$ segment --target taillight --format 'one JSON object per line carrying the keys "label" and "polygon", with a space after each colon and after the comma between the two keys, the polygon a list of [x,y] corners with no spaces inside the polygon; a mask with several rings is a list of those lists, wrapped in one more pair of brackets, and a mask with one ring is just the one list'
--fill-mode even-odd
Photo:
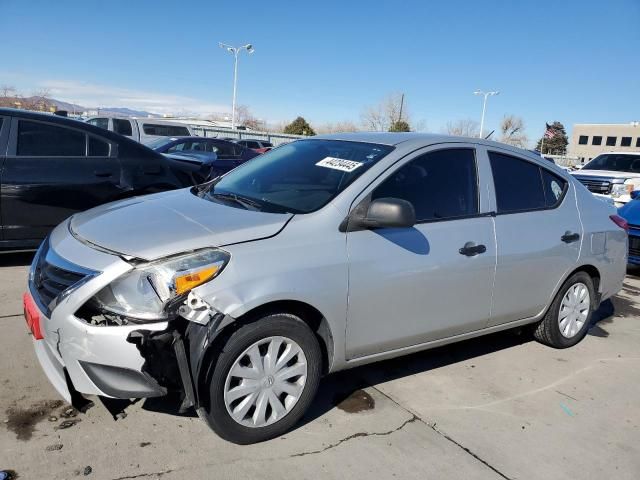
{"label": "taillight", "polygon": [[623,218],[618,215],[610,215],[610,219],[618,226],[627,232],[629,231],[629,226],[627,221]]}

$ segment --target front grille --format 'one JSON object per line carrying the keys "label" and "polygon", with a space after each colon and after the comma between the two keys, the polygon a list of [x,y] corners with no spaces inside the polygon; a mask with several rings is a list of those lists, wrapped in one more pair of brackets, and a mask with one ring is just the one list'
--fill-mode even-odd
{"label": "front grille", "polygon": [[630,236],[629,237],[629,256],[640,257],[640,237]]}
{"label": "front grille", "polygon": [[588,190],[595,193],[604,194],[609,194],[611,190],[612,185],[610,181],[605,179],[597,179],[593,178],[581,177],[577,176],[576,178],[584,185],[586,186]]}
{"label": "front grille", "polygon": [[30,280],[30,289],[34,298],[47,316],[49,316],[61,294],[87,277],[88,272],[79,267],[75,272],[73,266],[65,261],[53,263],[58,256],[49,251],[49,246],[48,239],[46,239],[38,252],[37,256],[34,260]]}

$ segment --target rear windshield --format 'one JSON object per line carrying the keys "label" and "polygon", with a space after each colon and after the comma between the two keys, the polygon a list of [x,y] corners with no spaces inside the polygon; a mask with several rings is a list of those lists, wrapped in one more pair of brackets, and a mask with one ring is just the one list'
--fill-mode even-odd
{"label": "rear windshield", "polygon": [[586,170],[606,170],[626,172],[640,173],[640,155],[616,154],[603,154],[598,156],[588,163],[583,168]]}
{"label": "rear windshield", "polygon": [[277,212],[308,213],[319,209],[328,203],[373,165],[393,150],[391,146],[359,142],[328,140],[300,140],[281,146],[242,165],[220,179],[202,195],[209,200],[226,202],[237,207],[242,199],[253,208],[265,211]]}

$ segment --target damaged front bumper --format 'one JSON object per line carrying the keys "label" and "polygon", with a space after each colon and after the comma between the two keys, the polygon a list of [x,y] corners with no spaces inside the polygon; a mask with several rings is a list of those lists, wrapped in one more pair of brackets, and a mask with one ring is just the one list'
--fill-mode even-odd
{"label": "damaged front bumper", "polygon": [[[110,253],[96,250],[65,233],[65,228],[61,225],[53,233],[36,255],[31,269],[28,289],[39,313],[42,338],[33,342],[40,365],[53,386],[66,401],[77,405],[84,394],[120,399],[144,398],[161,396],[172,390],[184,391],[185,397],[184,406],[198,405],[196,382],[200,371],[199,360],[195,362],[197,345],[207,345],[214,334],[209,331],[222,325],[226,317],[213,310],[196,296],[190,295],[180,309],[179,316],[171,320],[128,325],[94,324],[82,318],[80,312],[83,305],[107,284],[132,268],[128,262]],[[47,284],[56,274],[85,275],[85,280],[77,282],[59,295],[51,303],[44,295]]]}
{"label": "damaged front bumper", "polygon": [[163,388],[180,391],[183,395],[180,411],[193,407],[198,411],[203,405],[200,396],[200,382],[206,374],[204,360],[219,332],[234,319],[217,311],[192,292],[179,310],[180,316],[168,324],[166,330],[153,332],[145,330],[137,330],[130,333],[126,341],[136,345],[145,362],[141,368],[142,371],[158,381]]}

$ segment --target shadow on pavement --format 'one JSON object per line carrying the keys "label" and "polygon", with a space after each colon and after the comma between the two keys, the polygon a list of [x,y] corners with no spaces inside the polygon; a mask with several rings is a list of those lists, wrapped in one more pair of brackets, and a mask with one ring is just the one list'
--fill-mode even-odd
{"label": "shadow on pavement", "polygon": [[[363,366],[332,374],[322,379],[318,392],[308,411],[296,428],[313,421],[344,402],[354,401],[363,388],[433,370],[449,365],[478,358],[495,352],[527,343],[533,340],[530,328],[525,327],[496,333],[437,348]],[[143,406],[145,410],[179,416],[197,416],[192,408],[183,414],[179,413],[181,400],[178,394],[146,400]],[[602,326],[613,322],[615,313],[621,309],[610,300],[606,300],[593,315],[589,335],[607,338],[609,334]],[[619,296],[614,301],[619,304]],[[372,404],[369,408],[375,408]]]}
{"label": "shadow on pavement", "polygon": [[0,267],[28,266],[31,264],[35,251],[21,252],[6,252],[0,251]]}

